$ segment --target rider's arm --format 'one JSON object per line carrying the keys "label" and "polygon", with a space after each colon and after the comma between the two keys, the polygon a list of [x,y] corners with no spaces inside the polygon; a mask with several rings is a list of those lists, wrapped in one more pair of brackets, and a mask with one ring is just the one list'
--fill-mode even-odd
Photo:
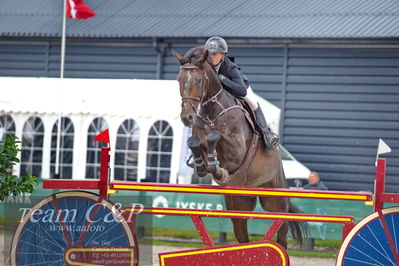
{"label": "rider's arm", "polygon": [[219,78],[225,89],[236,97],[245,97],[247,93],[247,89],[241,73],[240,72],[237,66],[235,66],[230,70],[229,77],[223,75],[219,75]]}

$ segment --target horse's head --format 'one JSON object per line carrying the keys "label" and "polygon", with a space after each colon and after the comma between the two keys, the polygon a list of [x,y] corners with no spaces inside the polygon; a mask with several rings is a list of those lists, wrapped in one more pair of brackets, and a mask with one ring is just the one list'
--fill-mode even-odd
{"label": "horse's head", "polygon": [[180,116],[185,126],[192,127],[195,116],[199,113],[202,106],[202,102],[206,99],[210,82],[210,78],[215,79],[209,75],[213,75],[210,65],[206,61],[208,56],[208,52],[202,45],[191,49],[183,56],[172,50],[173,54],[179,63],[180,65],[180,71],[177,78],[180,86],[180,94],[182,98],[182,108]]}

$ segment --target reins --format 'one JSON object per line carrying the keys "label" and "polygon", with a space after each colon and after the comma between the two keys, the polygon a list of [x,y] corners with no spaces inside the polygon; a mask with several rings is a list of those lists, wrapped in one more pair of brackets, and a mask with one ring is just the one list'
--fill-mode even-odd
{"label": "reins", "polygon": [[[245,109],[241,106],[237,104],[226,108],[219,102],[218,97],[222,92],[223,88],[222,85],[218,92],[210,98],[203,102],[203,98],[205,94],[205,85],[204,78],[207,82],[209,88],[209,79],[207,73],[203,69],[204,74],[203,75],[201,90],[201,97],[189,96],[182,96],[182,101],[187,103],[187,100],[193,100],[199,102],[199,107],[197,110],[194,106],[194,104],[190,103],[191,106],[195,112],[197,117],[202,120],[205,124],[209,125],[213,129],[215,129],[215,123],[217,119],[223,115],[227,115],[228,111],[238,108],[245,112]],[[205,117],[201,114],[201,110],[210,103],[214,103],[221,107],[222,109],[215,117],[211,119],[207,114]],[[194,65],[183,65],[179,67],[182,69],[189,70],[194,69],[202,69],[198,66]]]}

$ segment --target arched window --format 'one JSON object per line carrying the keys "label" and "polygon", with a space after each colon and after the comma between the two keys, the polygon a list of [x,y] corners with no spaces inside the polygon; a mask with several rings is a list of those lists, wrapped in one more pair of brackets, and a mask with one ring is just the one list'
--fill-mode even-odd
{"label": "arched window", "polygon": [[41,177],[42,171],[43,144],[44,136],[44,126],[42,120],[38,117],[30,117],[25,124],[23,128],[22,141],[21,166],[20,176],[26,175],[30,173],[34,176]]}
{"label": "arched window", "polygon": [[74,130],[73,122],[67,117],[61,117],[61,126],[59,152],[59,174],[55,176],[56,156],[57,143],[58,125],[58,118],[52,129],[51,149],[50,178],[59,178],[72,179],[73,150]]}
{"label": "arched window", "polygon": [[117,136],[115,153],[114,176],[114,180],[137,181],[138,152],[139,138],[139,128],[136,122],[130,119],[131,120],[125,120],[118,129]]}
{"label": "arched window", "polygon": [[88,131],[87,148],[86,171],[86,175],[85,173],[86,178],[90,178],[99,179],[100,177],[100,171],[101,149],[102,147],[106,147],[107,145],[106,143],[95,141],[94,137],[109,127],[107,123],[103,118],[95,118],[90,125]]}
{"label": "arched window", "polygon": [[173,131],[171,127],[167,121],[159,120],[154,123],[150,129],[148,137],[147,156],[146,179],[147,182],[154,182],[169,183],[170,175],[171,158],[172,154],[173,135]]}
{"label": "arched window", "polygon": [[1,115],[0,118],[0,141],[4,141],[5,139],[6,134],[10,134],[15,135],[15,124],[11,116],[9,115]]}

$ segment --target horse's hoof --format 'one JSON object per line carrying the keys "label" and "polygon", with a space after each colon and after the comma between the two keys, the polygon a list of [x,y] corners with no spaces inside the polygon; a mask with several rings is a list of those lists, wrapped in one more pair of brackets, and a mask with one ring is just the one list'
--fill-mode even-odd
{"label": "horse's hoof", "polygon": [[229,181],[230,181],[229,177],[229,173],[224,169],[219,169],[221,170],[217,172],[217,176],[214,176],[214,179],[217,184],[222,185],[228,185]]}
{"label": "horse's hoof", "polygon": [[207,169],[205,167],[201,167],[199,168],[195,168],[195,175],[199,177],[205,177],[208,173]]}
{"label": "horse's hoof", "polygon": [[216,180],[223,180],[223,175],[222,170],[221,172],[219,168],[217,171],[215,170],[211,172],[214,173],[213,175]]}
{"label": "horse's hoof", "polygon": [[[217,165],[213,164],[215,165],[209,165],[208,163],[207,170],[208,172],[213,173],[219,173],[220,171],[220,169]],[[220,179],[222,176],[222,175],[220,172],[220,177],[219,178],[217,177],[214,178]]]}

